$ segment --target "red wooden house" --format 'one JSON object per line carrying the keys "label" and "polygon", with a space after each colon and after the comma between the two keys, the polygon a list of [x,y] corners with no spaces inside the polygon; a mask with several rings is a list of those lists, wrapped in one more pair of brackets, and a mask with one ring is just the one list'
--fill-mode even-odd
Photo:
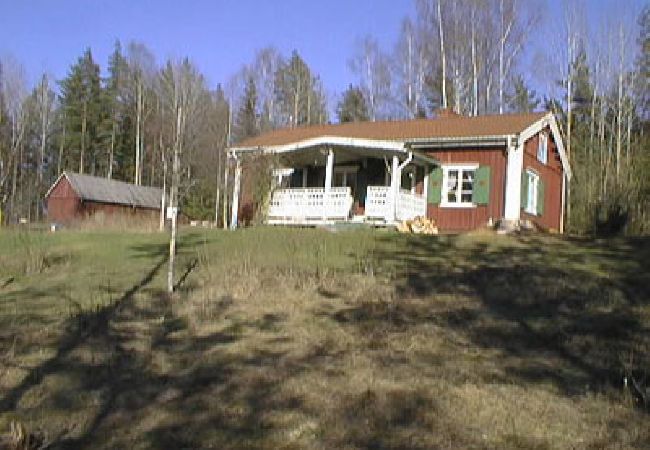
{"label": "red wooden house", "polygon": [[246,170],[249,158],[263,156],[271,158],[275,167],[276,183],[265,216],[266,223],[308,225],[353,221],[390,225],[419,215],[434,219],[441,230],[454,231],[469,230],[494,224],[510,227],[526,223],[544,229],[562,232],[565,192],[571,172],[555,118],[550,112],[469,117],[450,113],[440,114],[438,118],[402,121],[347,123],[275,130],[247,140],[228,150],[236,162],[235,186],[232,210],[232,224],[237,227],[242,211],[251,211],[251,187],[255,180],[254,174]]}
{"label": "red wooden house", "polygon": [[144,186],[139,186],[116,180],[80,174],[63,172],[46,193],[47,213],[49,220],[53,222],[67,224],[85,218],[99,212],[112,216],[118,214],[148,218],[156,218],[160,213],[162,194],[162,189]]}

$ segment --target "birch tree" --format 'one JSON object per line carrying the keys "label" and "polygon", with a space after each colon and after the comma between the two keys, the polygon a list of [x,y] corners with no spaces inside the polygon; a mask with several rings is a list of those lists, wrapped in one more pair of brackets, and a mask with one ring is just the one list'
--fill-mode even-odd
{"label": "birch tree", "polygon": [[390,90],[391,84],[390,69],[388,58],[380,48],[376,39],[366,35],[366,37],[357,42],[355,55],[349,62],[350,69],[359,77],[359,85],[366,96],[366,100],[371,121],[375,121],[379,118],[385,117],[391,95]]}

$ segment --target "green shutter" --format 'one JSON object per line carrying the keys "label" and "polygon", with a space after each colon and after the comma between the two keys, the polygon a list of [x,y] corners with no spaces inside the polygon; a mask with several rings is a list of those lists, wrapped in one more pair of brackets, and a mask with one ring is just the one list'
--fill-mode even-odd
{"label": "green shutter", "polygon": [[527,205],[528,201],[527,197],[528,193],[528,175],[525,169],[522,173],[521,184],[521,197],[520,204],[521,208],[525,209]]}
{"label": "green shutter", "polygon": [[435,204],[440,204],[441,200],[441,192],[443,177],[443,170],[439,167],[435,167],[431,172],[429,176],[429,182],[427,199],[428,203]]}
{"label": "green shutter", "polygon": [[544,184],[541,178],[538,179],[537,192],[537,214],[538,216],[542,216],[544,211],[544,201],[545,197],[544,192]]}
{"label": "green shutter", "polygon": [[475,172],[472,196],[472,203],[479,205],[486,205],[489,203],[490,189],[490,166],[480,166]]}

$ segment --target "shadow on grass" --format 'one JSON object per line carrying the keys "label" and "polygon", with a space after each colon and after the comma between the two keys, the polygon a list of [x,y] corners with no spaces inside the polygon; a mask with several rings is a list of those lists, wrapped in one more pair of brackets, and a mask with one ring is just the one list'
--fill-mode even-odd
{"label": "shadow on grass", "polygon": [[[650,308],[650,275],[646,265],[650,254],[650,239],[621,240],[607,243],[587,240],[570,240],[533,236],[519,237],[519,245],[489,246],[484,242],[459,245],[456,237],[425,238],[400,236],[387,238],[383,249],[377,252],[376,259],[394,266],[398,302],[373,303],[337,313],[336,321],[397,328],[427,321],[454,329],[479,348],[502,351],[504,382],[551,382],[567,395],[604,390],[610,387],[620,388],[625,371],[650,372],[650,355],[643,350],[650,348],[650,329],[639,315]],[[624,361],[634,354],[635,367],[625,367]],[[439,303],[438,298],[459,298],[458,304],[450,301]],[[415,297],[428,299],[426,303],[408,301]],[[469,297],[472,301],[461,301],[461,297]],[[403,241],[395,247],[395,239]]]}

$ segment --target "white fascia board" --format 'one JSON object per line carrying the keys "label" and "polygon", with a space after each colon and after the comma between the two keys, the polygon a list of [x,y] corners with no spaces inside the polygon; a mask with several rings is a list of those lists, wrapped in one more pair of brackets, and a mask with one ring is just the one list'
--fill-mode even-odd
{"label": "white fascia board", "polygon": [[563,169],[570,181],[572,174],[564,145],[557,123],[554,113],[550,112],[539,120],[532,124],[521,132],[519,135],[519,144],[524,145],[526,141],[543,130],[547,126],[549,126],[558,150],[562,164]]}
{"label": "white fascia board", "polygon": [[433,147],[431,146],[442,147],[454,147],[468,145],[488,146],[499,145],[506,145],[509,135],[489,135],[485,136],[453,137],[419,138],[405,140],[410,147],[415,149]]}
{"label": "white fascia board", "polygon": [[[63,177],[66,177],[67,179],[67,175],[65,171],[63,172],[62,172],[56,180],[51,186],[46,193],[44,197],[45,198],[49,197],[49,196],[51,192],[58,184]],[[71,185],[72,187],[72,183],[70,183]]]}
{"label": "white fascia board", "polygon": [[403,141],[378,140],[359,138],[352,138],[333,136],[321,136],[318,137],[283,145],[269,146],[241,147],[233,147],[229,150],[233,153],[239,153],[258,152],[262,154],[280,154],[299,150],[311,147],[332,145],[331,146],[357,147],[361,148],[393,151],[403,153],[408,153]]}

